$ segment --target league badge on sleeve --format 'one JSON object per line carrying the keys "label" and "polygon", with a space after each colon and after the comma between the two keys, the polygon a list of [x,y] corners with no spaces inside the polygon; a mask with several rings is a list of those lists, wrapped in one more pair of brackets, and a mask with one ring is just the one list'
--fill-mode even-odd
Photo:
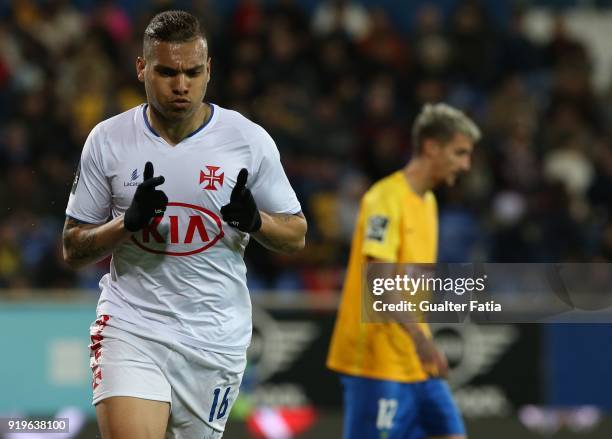
{"label": "league badge on sleeve", "polygon": [[389,218],[384,216],[378,215],[369,216],[367,229],[366,234],[366,240],[371,240],[381,242],[383,242],[386,234],[389,222]]}
{"label": "league badge on sleeve", "polygon": [[79,160],[79,164],[75,173],[75,174],[71,190],[71,193],[75,195],[76,191],[80,177],[81,165],[80,161]]}

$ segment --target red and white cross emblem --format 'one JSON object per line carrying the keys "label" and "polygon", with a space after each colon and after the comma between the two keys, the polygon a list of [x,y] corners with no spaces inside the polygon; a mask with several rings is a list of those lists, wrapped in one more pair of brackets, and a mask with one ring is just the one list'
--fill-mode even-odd
{"label": "red and white cross emblem", "polygon": [[206,186],[202,189],[207,190],[216,190],[218,189],[215,184],[219,183],[222,187],[224,179],[224,173],[222,172],[217,175],[217,171],[221,168],[217,166],[212,166],[206,165],[207,173],[201,170],[199,184],[206,183]]}

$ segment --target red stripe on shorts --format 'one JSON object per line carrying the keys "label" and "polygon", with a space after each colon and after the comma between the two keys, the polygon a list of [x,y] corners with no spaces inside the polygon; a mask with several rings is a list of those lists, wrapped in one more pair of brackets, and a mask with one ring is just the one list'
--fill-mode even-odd
{"label": "red stripe on shorts", "polygon": [[99,363],[101,357],[102,349],[101,351],[103,337],[102,333],[110,318],[108,315],[103,315],[95,321],[95,326],[90,336],[91,342],[89,346],[90,350],[90,365],[93,374],[92,385],[94,390],[98,387],[102,379],[102,372]]}

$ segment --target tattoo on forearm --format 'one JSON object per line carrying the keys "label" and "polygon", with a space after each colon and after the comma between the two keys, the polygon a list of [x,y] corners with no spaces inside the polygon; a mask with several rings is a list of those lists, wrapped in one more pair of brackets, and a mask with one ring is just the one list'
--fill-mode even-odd
{"label": "tattoo on forearm", "polygon": [[[258,234],[257,239],[262,245],[269,249],[280,252],[290,253],[296,250],[295,242],[293,242],[284,237],[276,237],[262,234]],[[270,214],[278,224],[285,226],[293,222],[301,222],[304,218],[301,212],[297,214]]]}
{"label": "tattoo on forearm", "polygon": [[104,255],[108,252],[107,248],[102,246],[96,245],[96,230],[90,229],[84,229],[72,230],[83,224],[69,217],[66,221],[63,236],[63,241],[64,247],[67,251],[71,259],[76,260],[94,260]]}
{"label": "tattoo on forearm", "polygon": [[292,214],[281,214],[279,215],[275,215],[275,217],[279,220],[284,223],[288,223],[296,216]]}
{"label": "tattoo on forearm", "polygon": [[257,238],[260,243],[265,247],[269,249],[281,252],[290,252],[295,249],[293,245],[285,240],[274,239],[265,235],[261,234]]}

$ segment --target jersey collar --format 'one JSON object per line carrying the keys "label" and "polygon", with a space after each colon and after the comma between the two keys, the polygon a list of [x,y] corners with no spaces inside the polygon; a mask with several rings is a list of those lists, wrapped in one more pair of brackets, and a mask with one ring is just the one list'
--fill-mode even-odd
{"label": "jersey collar", "polygon": [[[198,133],[211,124],[215,115],[215,105],[211,103],[207,103],[210,105],[211,109],[210,117],[205,121],[204,121],[202,125],[194,131],[185,137],[181,142],[192,137]],[[154,129],[151,125],[148,119],[147,114],[148,103],[145,103],[142,107],[142,115],[146,128],[151,133],[156,137],[161,138],[161,137]]]}

